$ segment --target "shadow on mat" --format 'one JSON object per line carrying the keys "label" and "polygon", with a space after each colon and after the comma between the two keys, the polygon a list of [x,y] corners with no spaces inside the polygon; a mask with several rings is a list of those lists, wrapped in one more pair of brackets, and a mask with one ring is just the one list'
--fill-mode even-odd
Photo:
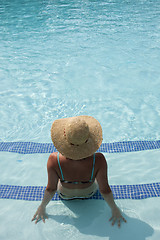
{"label": "shadow on mat", "polygon": [[64,205],[68,208],[68,214],[64,213],[64,215],[48,215],[49,218],[61,223],[65,224],[69,224],[75,227],[82,233],[88,235],[92,235],[102,237],[107,237],[111,240],[121,240],[119,239],[128,240],[145,240],[147,237],[152,236],[153,232],[154,232],[152,227],[146,223],[138,219],[129,217],[127,215],[123,214],[127,221],[127,223],[121,222],[121,228],[119,229],[117,225],[111,227],[111,222],[108,221],[111,216],[111,211],[104,201],[94,200],[91,201],[87,200],[75,200],[73,201],[63,201]]}

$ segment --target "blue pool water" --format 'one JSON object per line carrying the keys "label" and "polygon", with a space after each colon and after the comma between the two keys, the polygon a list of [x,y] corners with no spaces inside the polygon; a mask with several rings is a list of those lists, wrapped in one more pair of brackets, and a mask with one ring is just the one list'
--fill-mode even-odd
{"label": "blue pool water", "polygon": [[[13,186],[25,188],[27,186],[44,188],[47,182],[46,163],[50,151],[46,151],[46,147],[51,145],[50,130],[52,122],[57,118],[68,117],[75,115],[92,115],[100,121],[103,129],[103,151],[108,161],[109,169],[109,181],[112,186],[150,184],[160,182],[159,174],[160,168],[159,163],[160,155],[159,150],[160,130],[159,126],[160,118],[160,96],[159,92],[160,80],[160,0],[80,0],[11,0],[2,0],[0,4],[0,101],[1,105],[0,114],[0,141],[4,148],[0,147],[0,184],[4,186]],[[157,214],[160,210],[158,197],[141,200],[118,200],[117,203],[127,216],[128,224],[122,228],[121,232],[111,228],[107,219],[110,213],[104,202],[93,200],[89,203],[76,202],[68,205],[59,201],[51,203],[48,207],[50,218],[44,226],[41,222],[37,228],[29,222],[39,203],[8,199],[0,199],[2,208],[0,215],[1,228],[0,233],[1,239],[26,239],[118,239],[148,239],[157,240],[160,236],[159,218]],[[33,153],[33,145],[38,147],[38,151]],[[40,142],[43,146],[43,154],[39,146]],[[93,213],[90,206],[98,211]],[[132,228],[137,229],[137,233],[133,232]]]}
{"label": "blue pool water", "polygon": [[159,93],[160,73],[159,67],[160,63],[160,33],[159,29],[160,13],[160,5],[159,0],[149,1],[101,1],[73,1],[23,0],[1,1],[0,14],[0,31],[1,67],[0,65],[1,89],[0,98],[2,119],[0,127],[1,131],[0,141],[23,141],[50,142],[50,135],[49,131],[52,121],[57,118],[83,114],[92,115],[98,119],[102,124],[104,136],[104,142],[111,142],[127,140],[155,140],[160,139],[159,117],[160,113],[160,97]]}

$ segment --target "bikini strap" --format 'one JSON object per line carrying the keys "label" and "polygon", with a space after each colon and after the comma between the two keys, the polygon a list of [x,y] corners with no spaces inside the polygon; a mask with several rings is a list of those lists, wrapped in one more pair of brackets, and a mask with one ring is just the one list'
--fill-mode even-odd
{"label": "bikini strap", "polygon": [[64,178],[62,170],[59,159],[59,153],[58,151],[57,158],[59,167],[61,174],[63,182],[64,180]]}
{"label": "bikini strap", "polygon": [[94,170],[95,164],[95,154],[94,152],[93,159],[93,163],[92,172],[90,180],[91,182],[93,179]]}

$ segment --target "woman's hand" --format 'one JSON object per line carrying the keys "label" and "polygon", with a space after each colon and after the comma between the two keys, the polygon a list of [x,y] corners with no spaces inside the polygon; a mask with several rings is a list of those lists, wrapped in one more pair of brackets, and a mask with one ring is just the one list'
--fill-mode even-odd
{"label": "woman's hand", "polygon": [[118,226],[119,228],[121,225],[121,220],[124,220],[122,221],[127,222],[125,218],[121,215],[120,209],[119,209],[116,205],[112,211],[112,217],[108,220],[111,221],[112,221],[112,227],[114,225],[117,220]]}
{"label": "woman's hand", "polygon": [[45,211],[45,207],[41,205],[40,205],[37,210],[34,216],[33,215],[32,221],[36,220],[35,221],[35,224],[37,224],[37,222],[41,219],[45,224],[45,218],[47,218],[48,220],[48,218]]}

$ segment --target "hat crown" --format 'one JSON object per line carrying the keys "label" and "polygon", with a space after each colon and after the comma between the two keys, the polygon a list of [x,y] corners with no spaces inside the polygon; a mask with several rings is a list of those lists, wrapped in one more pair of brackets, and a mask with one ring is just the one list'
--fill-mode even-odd
{"label": "hat crown", "polygon": [[85,120],[75,117],[71,119],[70,120],[66,126],[65,130],[67,141],[71,144],[76,145],[80,145],[84,143],[88,140],[89,136],[89,127]]}

